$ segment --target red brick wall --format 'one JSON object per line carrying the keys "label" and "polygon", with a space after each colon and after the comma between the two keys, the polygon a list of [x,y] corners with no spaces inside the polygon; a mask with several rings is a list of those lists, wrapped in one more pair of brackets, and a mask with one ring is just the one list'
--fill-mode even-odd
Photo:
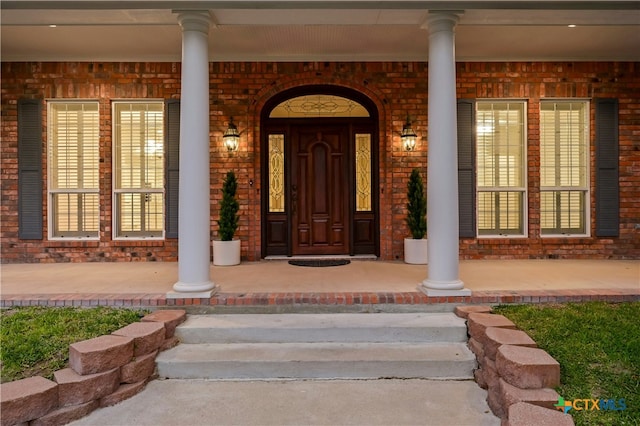
{"label": "red brick wall", "polygon": [[[0,229],[2,262],[135,261],[176,261],[177,240],[114,242],[111,238],[112,183],[111,178],[111,100],[144,98],[167,99],[180,97],[180,63],[2,63],[1,135],[2,141]],[[640,230],[634,229],[640,218],[640,63],[458,63],[458,96],[462,98],[515,98],[528,100],[528,203],[529,239],[461,239],[461,258],[640,258]],[[220,186],[226,170],[235,170],[238,176],[241,221],[238,235],[242,240],[242,255],[247,261],[260,259],[260,112],[267,100],[282,90],[302,85],[329,84],[349,87],[367,95],[378,107],[380,123],[380,227],[382,259],[402,259],[402,241],[407,232],[405,223],[406,183],[412,167],[422,167],[426,178],[427,130],[427,63],[327,63],[308,62],[304,63],[210,63],[210,86],[211,236],[217,233],[217,202],[221,199]],[[17,134],[16,107],[18,98],[63,99],[98,99],[101,110],[101,226],[99,242],[24,241],[17,238]],[[620,195],[621,221],[619,238],[595,238],[541,239],[539,224],[539,158],[538,109],[540,99],[549,97],[617,97],[620,102]],[[221,145],[221,138],[231,115],[242,133],[239,152],[229,155]],[[416,150],[408,154],[400,149],[399,133],[408,113],[420,138]],[[46,108],[43,108],[43,139],[46,143]],[[595,221],[592,187],[591,219],[592,235]],[[46,146],[43,142],[42,158],[46,177]],[[43,214],[47,211],[45,178]],[[592,152],[593,148],[593,108],[592,104]],[[595,167],[592,160],[592,186]]]}
{"label": "red brick wall", "polygon": [[[458,96],[462,98],[517,98],[527,100],[528,106],[527,154],[528,168],[528,239],[461,239],[461,257],[466,258],[512,258],[640,258],[640,229],[634,228],[640,221],[640,104],[640,63],[612,63],[570,62],[566,63],[462,63],[457,65]],[[540,238],[539,137],[539,108],[541,98],[571,98],[619,98],[620,200],[620,238]],[[593,236],[595,227],[595,125],[594,106],[592,102],[590,111],[591,147],[590,165],[591,177],[590,229]]]}

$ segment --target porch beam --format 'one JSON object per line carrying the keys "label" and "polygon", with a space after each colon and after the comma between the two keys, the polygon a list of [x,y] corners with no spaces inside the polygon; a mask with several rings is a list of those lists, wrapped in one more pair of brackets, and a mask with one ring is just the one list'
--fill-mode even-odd
{"label": "porch beam", "polygon": [[165,0],[59,0],[2,0],[0,8],[9,10],[32,9],[97,10],[175,9],[176,8],[201,10],[230,9],[313,9],[364,10],[368,9],[383,10],[465,9],[470,10],[486,9],[509,10],[638,10],[637,0],[493,0],[489,1],[467,0],[337,0],[330,1],[322,0]]}
{"label": "porch beam", "polygon": [[427,178],[428,232],[428,251],[429,261],[427,278],[423,282],[421,288],[427,295],[457,295],[470,294],[470,290],[464,290],[464,284],[459,278],[459,253],[457,145],[456,81],[454,29],[459,19],[459,12],[430,12],[427,19],[427,27],[429,34],[428,89],[428,169]]}

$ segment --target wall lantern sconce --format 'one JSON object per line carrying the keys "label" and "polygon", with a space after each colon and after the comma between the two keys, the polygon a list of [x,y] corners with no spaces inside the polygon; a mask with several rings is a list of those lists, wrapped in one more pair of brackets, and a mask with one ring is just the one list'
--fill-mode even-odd
{"label": "wall lantern sconce", "polygon": [[405,151],[413,151],[415,148],[417,137],[417,135],[411,126],[411,122],[409,116],[407,116],[407,120],[403,127],[401,135],[401,139],[403,147]]}
{"label": "wall lantern sconce", "polygon": [[405,151],[413,151],[416,146],[416,139],[418,139],[418,136],[411,126],[411,121],[407,114],[407,121],[402,128],[402,133],[400,134],[400,138],[402,141],[402,146]]}
{"label": "wall lantern sconce", "polygon": [[225,131],[222,138],[224,146],[227,148],[228,152],[234,152],[238,150],[240,135],[236,126],[233,122],[233,117],[230,117],[230,120],[228,124],[228,128]]}

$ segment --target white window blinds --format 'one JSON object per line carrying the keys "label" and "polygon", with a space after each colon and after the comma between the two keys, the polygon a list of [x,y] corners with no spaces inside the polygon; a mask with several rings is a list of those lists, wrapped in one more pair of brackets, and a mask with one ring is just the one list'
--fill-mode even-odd
{"label": "white window blinds", "polygon": [[540,157],[541,205],[541,231],[543,235],[574,234],[586,234],[586,196],[588,192],[588,103],[584,101],[543,101],[540,110]]}
{"label": "white window blinds", "polygon": [[99,230],[99,112],[98,102],[50,102],[48,112],[49,150],[49,170],[50,234],[51,238],[97,238]]}
{"label": "white window blinds", "polygon": [[114,214],[116,238],[163,238],[164,225],[164,104],[160,102],[116,102],[113,109],[114,131]]}
{"label": "white window blinds", "polygon": [[482,101],[477,103],[476,116],[477,148],[477,166],[478,234],[483,235],[524,235],[525,229],[524,205],[526,188],[525,161],[525,102],[490,102]]}

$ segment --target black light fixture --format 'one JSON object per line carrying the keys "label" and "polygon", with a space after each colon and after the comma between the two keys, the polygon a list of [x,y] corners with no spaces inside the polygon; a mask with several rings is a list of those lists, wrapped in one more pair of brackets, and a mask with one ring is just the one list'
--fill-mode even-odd
{"label": "black light fixture", "polygon": [[230,117],[229,123],[227,128],[223,135],[223,143],[229,152],[233,152],[238,150],[240,135],[236,126],[233,122],[233,117]]}
{"label": "black light fixture", "polygon": [[403,127],[402,133],[401,134],[401,138],[404,150],[409,151],[414,150],[416,145],[417,135],[411,126],[411,123],[409,115],[407,115],[407,120]]}

